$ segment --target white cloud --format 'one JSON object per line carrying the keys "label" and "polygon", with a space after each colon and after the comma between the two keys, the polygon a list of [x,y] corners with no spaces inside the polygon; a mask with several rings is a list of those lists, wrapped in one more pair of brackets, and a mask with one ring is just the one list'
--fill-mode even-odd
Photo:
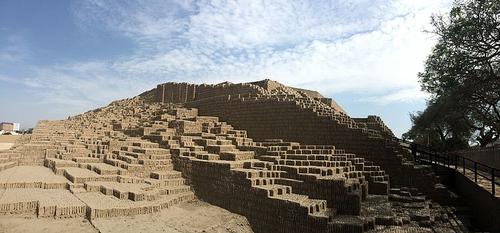
{"label": "white cloud", "polygon": [[370,102],[381,105],[387,105],[396,102],[409,102],[418,101],[429,97],[429,94],[421,91],[420,88],[416,87],[416,88],[401,89],[384,95],[377,96],[373,96],[361,99],[361,101],[368,102]]}
{"label": "white cloud", "polygon": [[172,80],[180,80],[202,82],[218,82],[228,80],[234,82],[255,80],[269,77],[288,84],[315,89],[328,94],[343,92],[362,92],[371,95],[383,95],[390,90],[415,89],[418,85],[416,73],[423,69],[423,61],[434,43],[432,36],[423,32],[430,22],[430,15],[448,6],[449,1],[430,1],[423,3],[415,3],[411,1],[357,1],[353,3],[309,2],[286,2],[276,1],[270,4],[254,1],[231,2],[217,1],[208,3],[203,1],[197,4],[197,13],[188,16],[189,23],[184,33],[177,37],[185,42],[170,50],[156,50],[149,54],[139,53],[114,64],[115,68],[137,76],[158,77],[167,77]]}
{"label": "white cloud", "polygon": [[19,33],[12,34],[6,37],[4,41],[0,41],[3,45],[0,45],[0,62],[9,63],[13,63],[20,62],[24,59],[30,55],[29,49],[28,48],[27,41],[25,40],[22,32],[17,32]]}
{"label": "white cloud", "polygon": [[83,107],[106,103],[114,99],[128,97],[166,81],[184,81],[202,83],[212,83],[224,81],[241,82],[270,78],[291,85],[318,90],[327,95],[345,92],[363,93],[361,101],[373,101],[384,103],[411,101],[426,98],[419,90],[416,73],[423,69],[423,62],[434,43],[432,36],[422,31],[429,27],[430,15],[448,9],[451,0],[429,1],[396,0],[316,1],[256,1],[252,0],[236,1],[162,1],[156,0],[115,2],[96,0],[78,1],[73,10],[79,25],[89,33],[98,28],[125,36],[137,42],[137,46],[132,54],[113,60],[100,60],[92,62],[77,62],[48,66],[27,66],[32,75],[23,82],[32,88],[45,90],[39,100],[56,103],[61,101]]}
{"label": "white cloud", "polygon": [[[138,54],[116,66],[138,75],[169,75],[173,78],[182,79],[222,79],[232,77],[243,80],[266,74],[291,84],[335,82],[334,91],[364,90],[368,87],[390,85],[389,88],[399,85],[404,86],[410,83],[416,84],[415,73],[421,69],[422,62],[434,42],[422,32],[429,21],[430,14],[446,4],[438,1],[426,2],[429,6],[408,1],[385,2],[359,1],[347,4],[316,2],[314,6],[308,2],[276,2],[266,5],[257,1],[230,2],[199,2],[197,14],[189,15],[189,24],[184,34],[177,37],[186,42],[171,50],[159,50],[150,55]],[[355,79],[357,82],[345,82],[345,79]],[[162,25],[162,20],[155,23]]]}
{"label": "white cloud", "polygon": [[76,63],[52,66],[40,68],[33,68],[31,77],[24,79],[24,84],[29,87],[39,90],[44,90],[35,93],[39,99],[35,101],[41,104],[56,104],[71,105],[77,107],[82,110],[104,105],[113,100],[131,97],[132,93],[139,94],[143,91],[156,85],[154,81],[143,80],[139,78],[124,76],[109,68],[109,64],[100,62],[83,62],[81,63]]}
{"label": "white cloud", "polygon": [[194,12],[195,6],[193,1],[181,0],[172,0],[168,1],[156,0],[132,1],[113,1],[93,0],[77,1],[73,11],[80,25],[85,29],[95,30],[96,25],[103,25],[105,29],[124,34],[134,39],[138,42],[142,49],[156,49],[160,48],[165,49],[177,46],[180,41],[179,37],[188,27],[189,20],[186,16]]}
{"label": "white cloud", "polygon": [[199,8],[198,14],[191,16],[190,25],[187,35],[190,41],[195,44],[207,44],[216,48],[252,48],[262,46],[287,45],[300,43],[313,40],[335,40],[342,37],[372,28],[385,18],[392,17],[393,13],[383,14],[384,10],[391,8],[386,1],[375,1],[367,0],[343,2],[334,1],[261,1],[243,0],[245,1],[217,1],[209,2],[203,1],[198,4]]}

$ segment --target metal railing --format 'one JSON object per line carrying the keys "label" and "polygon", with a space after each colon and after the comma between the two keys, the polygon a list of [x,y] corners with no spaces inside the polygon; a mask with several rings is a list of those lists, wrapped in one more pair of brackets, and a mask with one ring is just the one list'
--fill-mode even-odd
{"label": "metal railing", "polygon": [[444,152],[440,152],[428,147],[410,142],[394,137],[392,140],[397,142],[402,146],[412,151],[412,155],[415,162],[416,163],[432,165],[436,174],[438,171],[438,166],[454,169],[461,173],[468,178],[467,172],[471,172],[473,181],[479,186],[479,179],[483,178],[491,184],[491,192],[493,196],[495,196],[496,186],[500,186],[500,170],[494,167],[465,157],[456,153]]}
{"label": "metal railing", "polygon": [[473,181],[480,186],[478,182],[478,177],[482,177],[491,183],[491,192],[493,196],[495,196],[496,186],[500,186],[500,178],[498,182],[496,179],[500,177],[500,170],[493,167],[473,160],[457,154],[439,152],[425,146],[407,142],[402,143],[401,138],[396,140],[404,147],[411,150],[413,158],[416,163],[432,165],[436,174],[439,166],[446,167],[457,171],[468,177],[466,173],[469,171],[473,174]]}

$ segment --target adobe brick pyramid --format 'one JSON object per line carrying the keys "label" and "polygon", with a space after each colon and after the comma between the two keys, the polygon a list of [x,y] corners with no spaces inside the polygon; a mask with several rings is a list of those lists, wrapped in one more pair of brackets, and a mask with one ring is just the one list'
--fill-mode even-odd
{"label": "adobe brick pyramid", "polygon": [[408,152],[393,140],[393,134],[379,117],[352,118],[334,101],[314,91],[288,87],[272,80],[264,80],[256,82],[239,84],[223,83],[214,85],[178,83],[165,83],[136,97],[112,102],[110,105],[59,121],[40,121],[31,135],[25,135],[10,151],[0,152],[0,214],[28,214],[41,217],[100,219],[154,213],[189,200],[200,199],[246,217],[254,232],[428,232],[463,232],[465,228],[449,207],[439,205],[448,198],[448,193],[428,167],[414,165]]}

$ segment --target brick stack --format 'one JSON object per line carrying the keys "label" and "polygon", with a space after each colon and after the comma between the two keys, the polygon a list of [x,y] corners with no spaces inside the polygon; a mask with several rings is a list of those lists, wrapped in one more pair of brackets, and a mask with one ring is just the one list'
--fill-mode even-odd
{"label": "brick stack", "polygon": [[[40,217],[84,217],[92,219],[153,213],[196,197],[247,217],[255,232],[362,232],[384,228],[398,227],[404,230],[425,227],[435,229],[441,223],[445,230],[454,228],[445,219],[445,210],[427,200],[415,189],[389,189],[389,179],[382,167],[391,163],[390,168],[402,165],[403,157],[387,156],[380,160],[373,156],[359,157],[344,147],[354,143],[364,150],[381,149],[377,143],[384,137],[378,133],[366,134],[370,130],[358,127],[358,123],[346,115],[309,96],[315,93],[285,87],[278,83],[266,81],[263,85],[225,83],[217,85],[166,84],[157,86],[162,90],[161,96],[152,90],[134,98],[114,102],[107,106],[59,121],[40,121],[29,140],[6,153],[20,153],[3,162],[14,161],[14,165],[30,165],[0,170],[0,195],[0,213],[36,214]],[[225,119],[249,126],[250,132],[229,124]],[[16,170],[20,168],[33,171],[33,177]],[[199,109],[188,107],[204,104],[211,107]],[[331,138],[339,139],[335,146],[328,143]],[[199,116],[208,112],[221,116]],[[275,135],[282,135],[282,139],[272,139]]]}
{"label": "brick stack", "polygon": [[[410,154],[396,142],[392,140],[392,134],[379,117],[370,116],[365,119],[359,118],[355,119],[348,116],[343,110],[326,103],[320,98],[313,98],[304,91],[288,87],[270,80],[245,84],[254,88],[237,88],[244,84],[203,85],[204,89],[213,89],[215,93],[208,96],[195,94],[195,100],[184,103],[186,107],[198,108],[201,115],[217,116],[238,128],[246,129],[250,137],[260,141],[275,138],[307,144],[334,145],[358,156],[374,162],[385,169],[392,178],[391,184],[396,187],[417,187],[421,191],[431,195],[437,196],[441,195],[443,190],[430,169],[413,164]],[[221,88],[226,88],[228,92],[224,93]]]}

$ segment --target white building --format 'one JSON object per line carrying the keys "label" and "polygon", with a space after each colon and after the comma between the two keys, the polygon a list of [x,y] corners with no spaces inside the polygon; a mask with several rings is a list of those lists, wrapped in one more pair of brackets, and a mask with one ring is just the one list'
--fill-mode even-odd
{"label": "white building", "polygon": [[20,129],[20,123],[13,123],[13,131],[19,131]]}

